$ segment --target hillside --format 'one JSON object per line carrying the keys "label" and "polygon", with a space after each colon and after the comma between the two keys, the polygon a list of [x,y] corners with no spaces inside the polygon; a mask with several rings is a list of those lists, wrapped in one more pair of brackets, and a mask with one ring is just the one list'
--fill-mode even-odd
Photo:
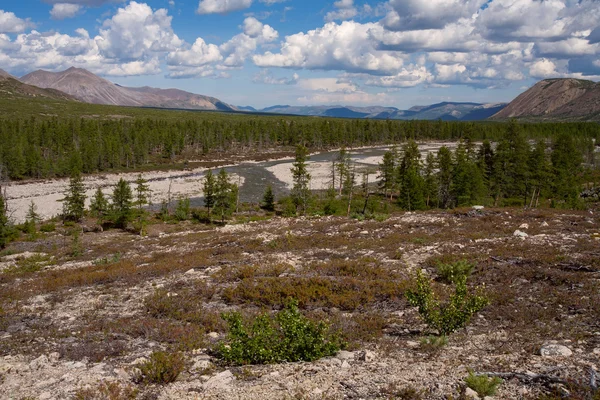
{"label": "hillside", "polygon": [[531,88],[517,97],[506,107],[491,118],[498,120],[513,118],[537,118],[557,120],[600,120],[600,84],[591,81],[567,78],[569,79],[549,79],[540,81]]}
{"label": "hillside", "polygon": [[148,87],[136,88],[130,88],[117,85],[86,70],[72,67],[64,71],[56,73],[40,70],[33,72],[22,77],[22,82],[44,88],[50,88],[63,91],[86,103],[112,105],[144,107],[171,108],[198,110],[234,111],[235,108],[215,98],[191,93],[175,89],[160,89]]}
{"label": "hillside", "polygon": [[471,103],[443,102],[427,106],[415,106],[407,110],[400,110],[394,107],[383,107],[379,106],[365,107],[319,106],[296,106],[278,105],[262,109],[261,112],[314,116],[348,118],[386,119],[403,120],[432,120],[461,121],[484,120],[495,114],[503,108],[506,104],[487,104]]}
{"label": "hillside", "polygon": [[7,100],[13,101],[18,98],[41,98],[53,100],[76,100],[75,98],[63,92],[52,89],[44,89],[34,86],[26,84],[18,80],[13,76],[9,74],[5,71],[0,69],[0,96]]}

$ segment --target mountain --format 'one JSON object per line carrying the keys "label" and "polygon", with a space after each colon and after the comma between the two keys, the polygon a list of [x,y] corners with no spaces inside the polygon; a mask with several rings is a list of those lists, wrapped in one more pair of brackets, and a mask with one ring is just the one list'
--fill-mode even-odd
{"label": "mountain", "polygon": [[45,89],[23,83],[5,71],[0,69],[0,98],[9,100],[15,98],[33,98],[37,97],[55,100],[76,100],[75,98],[63,92],[52,89]]}
{"label": "mountain", "polygon": [[542,80],[516,98],[508,106],[491,117],[497,120],[513,118],[528,118],[562,120],[600,120],[600,83],[584,80],[567,78],[565,79],[552,79]]}
{"label": "mountain", "polygon": [[183,109],[204,110],[235,111],[235,108],[215,98],[191,93],[176,89],[160,89],[148,87],[130,88],[117,85],[84,69],[72,67],[64,71],[55,73],[41,70],[33,72],[22,77],[21,81],[38,87],[55,89],[65,92],[86,103],[144,107],[171,108]]}
{"label": "mountain", "polygon": [[319,106],[296,106],[280,105],[264,108],[260,112],[311,116],[350,118],[384,119],[407,120],[417,119],[424,120],[459,120],[464,121],[483,120],[495,114],[503,108],[506,104],[488,104],[470,103],[444,102],[427,106],[415,106],[407,110],[400,110],[394,107],[383,107],[379,106],[365,107]]}
{"label": "mountain", "polygon": [[249,106],[236,106],[236,107],[239,111],[252,112],[257,112],[258,110],[253,107]]}

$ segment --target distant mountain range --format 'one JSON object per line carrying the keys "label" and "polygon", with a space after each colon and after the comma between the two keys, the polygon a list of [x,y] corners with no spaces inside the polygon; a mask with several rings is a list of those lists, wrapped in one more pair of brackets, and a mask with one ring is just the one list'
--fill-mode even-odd
{"label": "distant mountain range", "polygon": [[54,100],[69,100],[73,101],[77,99],[63,92],[52,89],[45,89],[23,83],[16,78],[5,71],[0,69],[0,96],[4,98],[12,98],[16,97],[23,98],[39,97]]}
{"label": "distant mountain range", "polygon": [[127,106],[186,109],[199,110],[236,111],[236,109],[216,98],[194,94],[176,89],[158,89],[149,87],[133,88],[120,86],[98,76],[84,69],[72,67],[64,71],[55,73],[41,70],[36,71],[19,78],[23,83],[49,89],[56,89],[68,94],[85,103]]}
{"label": "distant mountain range", "polygon": [[258,110],[250,110],[246,107],[237,107],[241,110],[255,112],[311,116],[349,118],[355,118],[407,120],[413,119],[430,120],[466,121],[487,119],[501,110],[507,105],[503,103],[497,104],[463,103],[456,102],[445,102],[427,106],[416,106],[406,110],[399,110],[398,108],[377,106],[365,107],[323,106],[298,106],[278,105]]}
{"label": "distant mountain range", "polygon": [[549,79],[540,81],[528,90],[520,95],[507,106],[492,117],[495,121],[512,118],[527,119],[566,120],[589,120],[600,121],[600,84],[592,81],[567,78],[569,79]]}

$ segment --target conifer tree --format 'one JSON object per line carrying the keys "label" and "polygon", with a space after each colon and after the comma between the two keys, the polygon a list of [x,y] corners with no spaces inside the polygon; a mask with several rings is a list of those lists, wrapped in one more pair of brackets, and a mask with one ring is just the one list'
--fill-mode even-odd
{"label": "conifer tree", "polygon": [[495,152],[492,182],[492,188],[496,205],[500,198],[507,198],[522,199],[526,202],[526,183],[528,171],[528,164],[529,146],[518,123],[515,120],[511,121],[503,138],[499,142]]}
{"label": "conifer tree", "polygon": [[205,206],[208,210],[208,215],[209,221],[211,216],[211,210],[215,204],[215,187],[216,183],[215,181],[215,177],[210,168],[206,173],[203,180],[203,184],[204,202]]}
{"label": "conifer tree", "polygon": [[400,191],[398,198],[398,204],[403,208],[407,210],[421,210],[425,208],[424,191],[424,180],[420,173],[420,161],[421,155],[419,151],[418,146],[413,140],[409,140],[402,148],[402,158],[399,166],[397,175]]}
{"label": "conifer tree", "polygon": [[83,218],[85,210],[85,201],[86,199],[85,188],[81,174],[78,169],[74,169],[70,178],[69,184],[64,194],[63,203],[63,219],[66,221],[71,221],[78,222]]}
{"label": "conifer tree", "polygon": [[12,228],[9,217],[8,212],[8,206],[5,192],[0,184],[0,249],[4,249],[9,242],[12,232]]}
{"label": "conifer tree", "polygon": [[151,190],[147,180],[143,178],[141,174],[139,174],[135,182],[136,186],[135,189],[135,200],[133,204],[137,209],[138,213],[141,214],[144,206],[151,204],[151,196],[152,190]]}
{"label": "conifer tree", "polygon": [[385,197],[390,196],[390,200],[392,198],[396,187],[396,183],[397,151],[394,146],[390,151],[385,152],[383,158],[382,162],[379,166],[378,187],[383,193]]}
{"label": "conifer tree", "polygon": [[131,222],[133,217],[132,208],[133,196],[131,188],[128,182],[121,178],[114,188],[112,195],[111,213],[112,220],[116,227],[122,228],[126,228],[127,223]]}
{"label": "conifer tree", "polygon": [[579,197],[579,184],[581,170],[581,166],[583,159],[581,153],[577,150],[572,136],[567,133],[561,133],[555,140],[552,147],[551,162],[552,160],[552,171],[553,193],[555,198],[571,206],[575,206]]}
{"label": "conifer tree", "polygon": [[436,162],[436,158],[433,152],[429,152],[426,158],[425,166],[424,171],[424,195],[427,208],[428,207],[437,207],[439,202],[438,199],[439,188],[437,178],[435,172],[437,167]]}
{"label": "conifer tree", "polygon": [[451,207],[451,195],[452,173],[452,152],[446,147],[444,146],[439,149],[437,156],[437,164],[438,168],[437,179],[439,187],[439,203],[442,208],[446,208]]}
{"label": "conifer tree", "polygon": [[291,169],[293,181],[293,186],[291,192],[291,198],[297,210],[299,209],[304,216],[308,207],[308,202],[310,195],[310,190],[309,186],[311,177],[307,168],[307,162],[308,152],[305,146],[300,145],[296,147],[295,160]]}
{"label": "conifer tree", "polygon": [[102,225],[108,215],[109,207],[108,201],[105,196],[101,188],[99,186],[91,200],[90,209],[90,214],[94,217],[98,219],[98,224]]}
{"label": "conifer tree", "polygon": [[529,173],[528,192],[531,193],[529,203],[529,207],[537,207],[540,197],[545,197],[548,193],[550,167],[548,158],[546,152],[546,144],[544,140],[539,140],[531,151],[529,156],[528,163]]}
{"label": "conifer tree", "polygon": [[349,153],[344,146],[342,147],[339,152],[336,162],[338,172],[339,186],[339,195],[348,194],[348,189],[349,177],[351,174],[351,158]]}
{"label": "conifer tree", "polygon": [[225,169],[221,169],[215,181],[214,202],[214,209],[221,215],[221,222],[224,222],[226,216],[230,215],[233,210],[235,202],[234,197],[233,186]]}
{"label": "conifer tree", "polygon": [[266,188],[265,192],[263,196],[262,208],[267,211],[271,212],[275,211],[275,197],[272,188],[273,187],[269,184]]}

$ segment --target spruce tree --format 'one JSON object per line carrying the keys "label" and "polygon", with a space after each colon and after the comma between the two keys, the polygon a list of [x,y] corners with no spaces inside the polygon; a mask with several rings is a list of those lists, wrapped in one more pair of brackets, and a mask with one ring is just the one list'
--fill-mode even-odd
{"label": "spruce tree", "polygon": [[271,212],[275,211],[275,197],[272,188],[273,187],[269,184],[267,187],[263,196],[262,208],[267,211]]}
{"label": "spruce tree", "polygon": [[152,192],[148,184],[147,180],[143,178],[141,174],[139,174],[135,182],[136,186],[135,189],[135,200],[133,204],[137,209],[140,214],[142,213],[143,207],[151,203],[151,194]]}
{"label": "spruce tree", "polygon": [[426,205],[428,207],[437,207],[439,203],[438,198],[439,188],[437,178],[435,173],[437,166],[436,158],[433,153],[434,152],[429,152],[426,158],[425,166],[424,171],[424,193]]}
{"label": "spruce tree", "polygon": [[12,225],[11,225],[8,213],[8,206],[5,192],[0,184],[0,249],[4,249],[9,242],[12,234]]}
{"label": "spruce tree", "polygon": [[222,224],[224,221],[226,216],[230,215],[233,209],[235,202],[233,198],[234,193],[233,190],[233,186],[230,182],[229,177],[225,169],[221,169],[216,178],[214,196],[214,209],[220,214]]}
{"label": "spruce tree", "polygon": [[205,175],[203,182],[204,203],[206,208],[208,209],[208,215],[209,221],[211,216],[211,210],[215,204],[215,187],[216,183],[215,181],[215,177],[210,168]]}
{"label": "spruce tree", "polygon": [[558,136],[553,143],[551,156],[552,168],[553,196],[558,200],[570,206],[575,206],[579,198],[581,173],[582,169],[581,166],[583,159],[581,154],[575,146],[574,140],[571,135],[567,133],[563,133]]}
{"label": "spruce tree", "polygon": [[111,212],[112,220],[116,227],[124,229],[133,217],[132,209],[133,203],[133,196],[131,188],[128,182],[121,178],[115,186],[113,191],[112,198]]}
{"label": "spruce tree", "polygon": [[492,189],[496,205],[501,198],[523,199],[526,202],[526,196],[528,167],[529,145],[525,138],[521,128],[515,120],[511,121],[503,138],[499,142],[495,152],[492,181]]}
{"label": "spruce tree", "polygon": [[311,177],[307,168],[307,162],[308,152],[305,146],[300,145],[296,147],[295,160],[291,169],[293,181],[293,186],[291,192],[291,198],[297,210],[299,209],[304,216],[308,206],[308,202],[310,195],[310,190],[309,186]]}
{"label": "spruce tree", "polygon": [[403,208],[407,210],[421,210],[425,208],[424,191],[424,180],[420,173],[420,161],[421,155],[419,151],[418,146],[413,140],[409,140],[402,148],[402,158],[398,168],[397,177],[398,183],[400,188],[400,192],[398,198],[398,204]]}
{"label": "spruce tree", "polygon": [[452,174],[452,152],[446,147],[444,146],[439,149],[437,156],[437,164],[438,168],[437,179],[439,187],[439,203],[442,208],[446,208],[451,207],[451,196]]}
{"label": "spruce tree", "polygon": [[83,218],[85,210],[85,201],[86,199],[85,188],[81,174],[78,169],[74,169],[71,175],[68,186],[64,194],[63,203],[63,220],[68,221],[78,222]]}
{"label": "spruce tree", "polygon": [[548,194],[550,167],[548,158],[546,152],[546,144],[544,140],[539,140],[531,151],[529,157],[528,162],[529,174],[528,191],[530,199],[529,203],[529,207],[536,207],[539,202],[540,197],[546,197]]}
{"label": "spruce tree", "polygon": [[391,199],[392,198],[396,185],[396,175],[397,151],[394,146],[392,150],[385,152],[383,158],[382,162],[379,166],[378,187],[386,198],[389,195]]}
{"label": "spruce tree", "polygon": [[109,207],[108,201],[105,196],[101,188],[99,186],[91,200],[90,209],[90,215],[98,219],[98,224],[102,225],[108,215]]}

